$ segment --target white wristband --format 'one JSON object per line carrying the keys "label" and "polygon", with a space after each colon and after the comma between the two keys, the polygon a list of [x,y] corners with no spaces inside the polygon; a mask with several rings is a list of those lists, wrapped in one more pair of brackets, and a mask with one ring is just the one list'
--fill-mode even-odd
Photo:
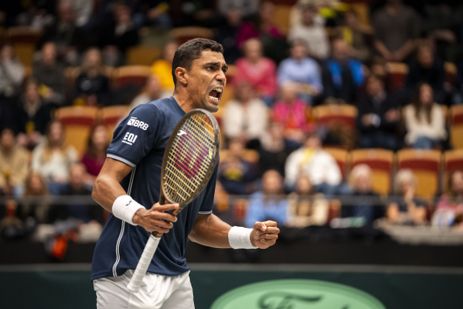
{"label": "white wristband", "polygon": [[132,225],[136,225],[132,220],[134,215],[139,209],[144,207],[133,199],[133,198],[128,195],[122,195],[117,197],[112,206],[112,212],[114,216]]}
{"label": "white wristband", "polygon": [[258,248],[252,245],[250,236],[253,229],[235,226],[234,226],[229,230],[228,237],[229,243],[231,248],[236,249],[255,249]]}

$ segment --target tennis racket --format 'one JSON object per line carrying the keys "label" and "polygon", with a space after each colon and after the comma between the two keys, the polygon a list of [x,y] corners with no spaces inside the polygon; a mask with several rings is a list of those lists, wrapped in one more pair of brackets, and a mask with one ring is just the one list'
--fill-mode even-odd
{"label": "tennis racket", "polygon": [[[208,111],[201,109],[194,109],[183,116],[183,117],[174,129],[170,137],[163,156],[163,160],[161,169],[160,204],[168,203],[178,203],[180,207],[174,215],[176,215],[196,197],[201,193],[209,181],[218,160],[219,140],[219,126],[214,116]],[[128,285],[129,290],[134,291],[139,288],[155,253],[162,236],[154,232],[150,236],[131,279]]]}

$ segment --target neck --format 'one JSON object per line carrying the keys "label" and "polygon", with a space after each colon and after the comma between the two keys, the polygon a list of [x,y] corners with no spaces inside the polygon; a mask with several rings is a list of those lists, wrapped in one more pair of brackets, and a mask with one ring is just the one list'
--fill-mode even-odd
{"label": "neck", "polygon": [[193,104],[189,94],[185,91],[175,89],[173,96],[182,110],[186,113],[193,109]]}

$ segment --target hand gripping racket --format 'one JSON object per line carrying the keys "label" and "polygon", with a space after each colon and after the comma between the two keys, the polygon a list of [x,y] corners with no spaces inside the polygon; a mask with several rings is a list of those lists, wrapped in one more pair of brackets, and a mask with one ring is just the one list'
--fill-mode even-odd
{"label": "hand gripping racket", "polygon": [[[160,204],[168,203],[178,203],[180,207],[174,215],[176,215],[196,197],[205,188],[211,177],[218,160],[219,140],[219,127],[215,118],[210,112],[202,109],[195,109],[185,114],[174,129],[164,152],[161,173],[160,200]],[[162,235],[153,232],[150,236],[146,244],[137,266],[128,285],[128,289],[132,291],[137,290],[140,286],[158,246]]]}

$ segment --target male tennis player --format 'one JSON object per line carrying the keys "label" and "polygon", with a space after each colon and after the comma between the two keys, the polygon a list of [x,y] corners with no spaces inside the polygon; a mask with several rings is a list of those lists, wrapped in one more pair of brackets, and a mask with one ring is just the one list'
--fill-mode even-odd
{"label": "male tennis player", "polygon": [[[202,108],[214,112],[218,110],[220,98],[226,83],[227,64],[224,59],[222,46],[215,41],[204,39],[193,39],[178,47],[174,57],[172,73],[175,86],[173,97],[153,101],[136,107],[119,125],[115,131],[113,140],[107,151],[107,157],[94,185],[92,195],[96,202],[112,213],[94,250],[92,273],[98,309],[136,308],[189,309],[194,308],[193,295],[185,255],[187,238],[203,245],[219,248],[265,249],[275,244],[280,232],[275,221],[257,222],[253,228],[231,227],[212,213],[217,169],[203,192],[176,217],[169,213],[178,208],[177,204],[159,205],[161,165],[163,153],[172,130],[185,113],[195,108]],[[153,231],[164,234],[140,289],[133,293],[126,289],[149,235]]]}

